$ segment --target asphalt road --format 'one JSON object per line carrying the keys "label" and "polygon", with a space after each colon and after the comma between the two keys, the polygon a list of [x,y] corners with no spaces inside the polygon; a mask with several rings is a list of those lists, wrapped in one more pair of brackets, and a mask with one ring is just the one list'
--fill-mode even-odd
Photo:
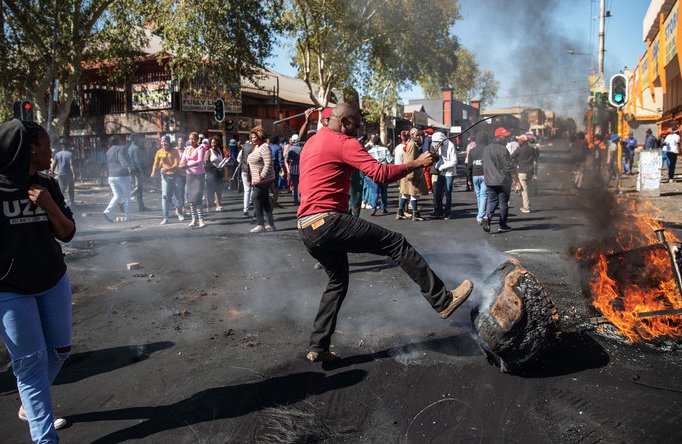
{"label": "asphalt road", "polygon": [[[304,360],[309,331],[326,279],[297,238],[294,209],[289,194],[280,198],[285,208],[275,210],[278,232],[250,236],[251,221],[241,218],[241,196],[228,190],[223,213],[209,213],[207,229],[193,230],[178,222],[159,227],[160,211],[143,213],[133,222],[109,224],[100,215],[108,196],[104,188],[82,187],[77,197],[78,234],[66,250],[74,294],[74,351],[53,388],[54,410],[71,424],[59,433],[65,443],[142,441],[163,443],[264,442],[671,442],[681,442],[682,358],[679,348],[632,344],[597,332],[591,326],[580,275],[571,251],[593,236],[591,214],[569,190],[570,168],[564,145],[543,146],[538,186],[530,214],[519,213],[520,196],[513,195],[509,234],[485,234],[475,222],[475,197],[464,190],[461,175],[454,194],[454,219],[417,222],[394,220],[396,189],[391,188],[390,216],[364,217],[405,234],[449,286],[471,277],[477,285],[470,300],[447,321],[439,320],[401,269],[374,255],[351,255],[351,289],[342,309],[333,349],[343,358],[330,366]],[[470,310],[482,299],[482,280],[509,255],[517,256],[545,285],[560,312],[563,333],[559,344],[538,367],[521,376],[507,375],[487,362],[472,337]],[[2,442],[29,442],[28,427],[15,417],[19,403],[12,372],[5,364],[0,371],[0,418]],[[158,194],[146,197],[145,204],[159,210]],[[141,262],[142,269],[127,271],[128,262]]]}

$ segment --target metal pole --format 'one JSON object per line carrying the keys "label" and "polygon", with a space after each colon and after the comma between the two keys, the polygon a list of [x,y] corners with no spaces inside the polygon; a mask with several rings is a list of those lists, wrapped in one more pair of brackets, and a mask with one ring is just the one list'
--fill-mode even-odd
{"label": "metal pole", "polygon": [[604,56],[605,50],[604,46],[605,38],[605,0],[600,0],[599,31],[599,43],[598,66],[598,70],[599,76],[602,80],[604,77]]}
{"label": "metal pole", "polygon": [[622,184],[622,177],[624,171],[622,161],[622,146],[621,139],[622,141],[621,131],[622,133],[622,128],[623,112],[621,106],[617,110],[617,133],[621,138],[618,142],[617,149],[617,161],[618,169],[619,173],[616,186],[616,192],[620,192]]}

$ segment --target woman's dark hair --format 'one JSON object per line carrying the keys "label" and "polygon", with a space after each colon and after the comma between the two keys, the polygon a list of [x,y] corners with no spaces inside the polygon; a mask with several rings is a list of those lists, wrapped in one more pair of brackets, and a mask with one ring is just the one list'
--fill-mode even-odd
{"label": "woman's dark hair", "polygon": [[214,136],[210,138],[213,140],[215,140],[217,149],[222,150],[222,137],[217,135]]}
{"label": "woman's dark hair", "polygon": [[249,134],[255,134],[259,141],[260,140],[265,140],[267,136],[261,126],[256,126],[249,131]]}
{"label": "woman's dark hair", "polygon": [[29,145],[36,144],[43,137],[48,135],[47,131],[43,127],[37,123],[33,121],[22,121],[22,123],[27,132]]}

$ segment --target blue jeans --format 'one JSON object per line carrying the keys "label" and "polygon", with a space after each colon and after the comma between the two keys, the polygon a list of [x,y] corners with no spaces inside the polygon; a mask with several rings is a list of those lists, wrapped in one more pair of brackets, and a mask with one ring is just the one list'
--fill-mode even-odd
{"label": "blue jeans", "polygon": [[477,200],[477,207],[478,211],[476,217],[477,221],[481,221],[485,216],[487,208],[487,204],[488,192],[486,184],[483,176],[473,176],[473,184]]}
{"label": "blue jeans", "polygon": [[377,201],[380,196],[380,207],[383,211],[387,209],[388,197],[388,184],[378,184],[372,181],[371,180],[370,189],[370,201],[372,210],[377,210]]}
{"label": "blue jeans", "polygon": [[665,167],[669,170],[670,168],[670,160],[667,156],[667,151],[662,151],[662,168]]}
{"label": "blue jeans", "polygon": [[371,204],[371,187],[372,181],[369,177],[365,176],[364,178],[363,191],[363,202],[367,204]]}
{"label": "blue jeans", "polygon": [[[452,194],[453,176],[445,176],[439,175],[436,182],[435,193],[435,199],[436,205],[435,212],[439,215],[450,216],[452,203]],[[443,192],[443,187],[445,187],[445,207],[443,212],[442,194]]]}
{"label": "blue jeans", "polygon": [[131,176],[123,176],[121,177],[109,177],[108,182],[112,190],[113,196],[108,206],[104,211],[106,213],[110,213],[119,203],[123,202],[124,213],[127,220],[131,219],[129,214],[131,187]]}
{"label": "blue jeans", "polygon": [[22,404],[28,416],[31,436],[34,442],[47,443],[55,443],[59,441],[54,425],[50,387],[70,352],[58,352],[71,347],[71,286],[66,273],[54,287],[42,293],[30,295],[0,292],[0,318],[2,325],[0,332],[10,355]]}
{"label": "blue jeans", "polygon": [[181,186],[180,181],[176,175],[163,174],[161,175],[162,181],[161,180],[162,190],[162,211],[163,219],[168,219],[170,209],[173,204],[173,197],[177,203],[176,207],[181,213],[184,206],[184,190]]}

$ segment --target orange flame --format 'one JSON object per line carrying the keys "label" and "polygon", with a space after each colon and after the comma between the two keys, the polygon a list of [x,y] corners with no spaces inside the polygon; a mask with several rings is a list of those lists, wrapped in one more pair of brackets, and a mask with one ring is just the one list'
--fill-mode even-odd
{"label": "orange flame", "polygon": [[[624,252],[643,247],[660,244],[654,231],[662,227],[656,216],[661,211],[649,203],[640,203],[640,209],[634,200],[625,216],[615,223],[617,251],[599,251],[589,255],[583,248],[576,251],[576,257],[580,260],[590,256],[596,261],[589,284],[593,305],[625,336],[634,342],[662,337],[678,336],[682,335],[682,316],[673,315],[639,318],[638,313],[682,307],[682,298],[673,274],[670,256],[665,248],[657,248],[642,252],[639,259],[624,255],[609,256],[613,252]],[[672,233],[666,232],[668,242],[678,242]]]}

